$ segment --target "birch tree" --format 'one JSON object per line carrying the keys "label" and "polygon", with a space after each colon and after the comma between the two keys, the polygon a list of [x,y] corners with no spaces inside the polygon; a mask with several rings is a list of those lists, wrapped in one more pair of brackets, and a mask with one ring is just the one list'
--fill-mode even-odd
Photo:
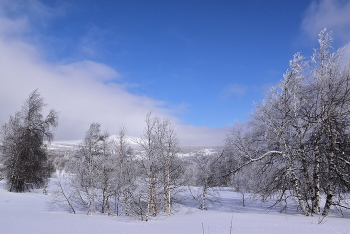
{"label": "birch tree", "polygon": [[136,188],[136,183],[135,185],[137,175],[136,164],[135,160],[133,157],[134,153],[127,140],[126,135],[127,132],[125,126],[121,126],[113,143],[113,154],[115,158],[116,162],[115,166],[116,166],[114,173],[114,186],[115,208],[115,214],[119,216],[119,207],[118,205],[122,196],[122,201],[124,210],[124,214],[127,216],[131,215],[132,211],[133,202],[134,196],[134,192]]}
{"label": "birch tree", "polygon": [[[304,215],[317,214],[320,210],[321,192],[327,196],[322,215],[327,216],[332,205],[345,206],[332,200],[334,196],[341,197],[341,194],[349,190],[349,156],[348,152],[350,124],[350,80],[349,63],[344,63],[342,56],[343,48],[331,53],[331,47],[333,39],[332,34],[322,30],[319,36],[319,47],[308,61],[298,53],[290,63],[290,68],[279,85],[271,89],[262,104],[257,104],[252,116],[253,118],[245,132],[233,130],[227,140],[227,148],[233,149],[232,154],[241,161],[236,168],[231,170],[232,175],[248,164],[259,162],[266,178],[275,179],[269,181],[265,178],[263,191],[289,191],[296,199]],[[253,144],[259,151],[251,148]],[[268,170],[272,176],[266,176]]]}
{"label": "birch tree", "polygon": [[[72,179],[74,180],[76,188],[77,196],[82,205],[87,209],[87,214],[91,215],[97,211],[97,206],[96,201],[98,193],[97,189],[99,184],[102,181],[99,181],[101,173],[107,173],[108,168],[100,168],[105,166],[105,164],[101,165],[101,161],[105,160],[106,148],[105,142],[107,139],[108,135],[107,133],[103,134],[101,132],[99,123],[92,123],[89,129],[86,133],[85,137],[76,154],[75,159],[71,161],[70,165],[70,169],[75,175]],[[103,181],[108,184],[108,181]]]}
{"label": "birch tree", "polygon": [[176,181],[179,176],[180,163],[177,159],[177,154],[179,150],[178,139],[174,128],[168,119],[163,120],[156,116],[152,116],[150,112],[146,117],[146,126],[144,130],[144,134],[141,139],[137,141],[137,142],[141,149],[142,158],[140,159],[141,167],[145,176],[146,184],[148,190],[147,201],[147,205],[146,222],[149,218],[149,216],[156,216],[162,210],[169,215],[171,214],[171,205],[173,201],[172,193],[177,186]]}
{"label": "birch tree", "polygon": [[339,191],[340,187],[350,188],[348,170],[350,165],[345,162],[349,162],[349,155],[346,153],[348,149],[350,125],[350,77],[349,62],[344,64],[343,54],[344,48],[341,48],[333,53],[331,52],[333,39],[332,34],[321,30],[319,41],[321,47],[316,51],[312,57],[312,74],[315,78],[314,85],[317,89],[318,134],[323,136],[316,145],[318,151],[322,149],[321,153],[318,153],[319,157],[324,156],[324,158],[318,158],[323,169],[326,173],[323,174],[325,185],[326,201],[322,215],[327,216],[331,206],[333,205],[333,198],[335,194],[335,190]]}
{"label": "birch tree", "polygon": [[189,191],[194,199],[199,205],[199,209],[203,210],[207,210],[208,201],[209,202],[219,201],[219,195],[215,187],[216,185],[214,180],[215,176],[213,169],[214,167],[224,155],[224,151],[220,154],[208,155],[198,152],[192,157],[192,162],[195,166],[195,174],[190,175],[195,178],[195,185],[199,188],[192,189],[189,185]]}

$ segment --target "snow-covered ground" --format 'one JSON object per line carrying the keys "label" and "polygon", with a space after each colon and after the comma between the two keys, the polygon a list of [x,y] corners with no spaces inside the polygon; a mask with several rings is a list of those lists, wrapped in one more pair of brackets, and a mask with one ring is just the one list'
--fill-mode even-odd
{"label": "snow-covered ground", "polygon": [[333,213],[319,224],[319,217],[305,217],[290,210],[285,213],[279,213],[277,208],[268,212],[264,207],[265,205],[257,201],[248,201],[246,207],[242,207],[240,196],[231,190],[227,189],[221,191],[222,204],[210,208],[209,210],[203,211],[197,209],[193,203],[193,207],[178,207],[178,211],[173,215],[169,217],[165,216],[161,216],[148,222],[140,221],[134,218],[120,217],[110,217],[103,215],[70,214],[66,211],[54,208],[47,203],[51,201],[51,196],[42,194],[42,190],[38,190],[28,193],[12,193],[6,192],[3,182],[0,182],[0,233],[26,233],[30,234],[49,233],[57,233],[61,234],[76,233],[90,234],[103,233],[110,233],[127,234],[132,233],[139,234],[188,234],[203,234],[203,226],[205,234],[229,234],[232,219],[232,234],[243,233],[257,233],[261,234],[268,233],[281,233],[285,234],[290,233],[316,233],[321,234],[350,233],[350,218],[348,212],[343,218]]}

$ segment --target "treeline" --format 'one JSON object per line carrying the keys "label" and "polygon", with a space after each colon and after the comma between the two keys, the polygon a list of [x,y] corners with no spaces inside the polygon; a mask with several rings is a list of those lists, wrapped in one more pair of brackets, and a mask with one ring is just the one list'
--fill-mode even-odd
{"label": "treeline", "polygon": [[148,114],[146,118],[146,125],[143,136],[136,141],[139,147],[138,152],[131,148],[127,140],[125,127],[121,127],[116,137],[112,138],[106,133],[102,133],[98,123],[93,123],[88,130],[84,139],[76,151],[71,153],[69,159],[65,164],[65,173],[57,178],[57,184],[59,188],[55,193],[56,201],[61,201],[62,197],[69,204],[71,211],[75,213],[76,208],[83,209],[89,214],[96,212],[106,213],[112,215],[138,216],[142,219],[148,220],[150,216],[157,216],[158,213],[163,212],[169,215],[173,212],[172,205],[175,200],[175,195],[180,186],[180,175],[183,169],[182,164],[177,155],[179,151],[179,142],[175,131],[170,121]]}
{"label": "treeline", "polygon": [[210,189],[215,183],[209,183],[208,171],[204,170],[206,163],[211,161],[210,156],[206,155],[191,157],[180,157],[179,141],[175,128],[169,119],[163,119],[149,113],[145,119],[145,126],[142,137],[134,139],[137,148],[131,147],[126,136],[126,127],[121,127],[118,133],[111,138],[107,132],[102,132],[100,123],[93,123],[87,131],[83,141],[76,148],[63,152],[59,150],[50,150],[48,146],[53,138],[53,131],[58,124],[58,112],[51,110],[48,116],[44,117],[41,113],[46,104],[36,89],[24,103],[20,111],[16,112],[1,129],[1,175],[6,180],[9,192],[25,192],[37,188],[43,188],[46,194],[49,180],[52,176],[54,185],[49,191],[53,198],[52,204],[66,204],[71,212],[104,213],[111,215],[137,216],[146,221],[160,213],[171,215],[174,211],[173,204],[183,199],[177,195],[185,190],[184,186],[203,186],[202,190],[197,191],[192,196],[198,203],[199,209],[205,209],[211,197]]}
{"label": "treeline", "polygon": [[106,132],[102,132],[100,124],[94,122],[87,131],[83,141],[76,149],[65,152],[67,157],[62,157],[59,151],[54,151],[53,162],[60,171],[54,181],[56,188],[50,192],[54,195],[53,203],[65,203],[73,213],[84,211],[88,214],[99,213],[106,213],[107,215],[128,216],[138,217],[142,220],[148,221],[152,217],[157,217],[160,213],[171,215],[174,211],[174,204],[183,202],[184,193],[190,193],[192,199],[197,202],[199,209],[207,209],[207,204],[213,199],[217,199],[213,190],[217,185],[212,178],[213,174],[210,170],[220,157],[216,154],[208,155],[198,152],[192,156],[180,157],[179,141],[173,124],[167,119],[162,119],[149,113],[146,117],[143,136],[133,140],[133,147],[129,144],[130,139],[126,137],[126,128],[122,126],[117,134],[111,137]]}

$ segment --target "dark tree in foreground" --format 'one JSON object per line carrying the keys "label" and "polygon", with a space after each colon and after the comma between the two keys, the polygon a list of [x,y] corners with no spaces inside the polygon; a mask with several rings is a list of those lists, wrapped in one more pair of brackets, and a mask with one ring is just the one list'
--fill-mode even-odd
{"label": "dark tree in foreground", "polygon": [[52,169],[47,159],[48,155],[44,141],[50,142],[53,137],[52,129],[58,126],[58,113],[52,109],[45,119],[41,113],[45,105],[44,101],[37,90],[30,94],[28,98],[24,103],[21,110],[10,117],[8,122],[1,127],[1,160],[3,165],[4,175],[8,184],[8,191],[13,192],[24,192],[33,188],[39,188],[45,185]]}

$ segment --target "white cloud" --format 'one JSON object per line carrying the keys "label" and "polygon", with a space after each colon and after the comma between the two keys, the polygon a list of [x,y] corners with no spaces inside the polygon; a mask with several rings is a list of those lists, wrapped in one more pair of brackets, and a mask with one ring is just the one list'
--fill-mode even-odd
{"label": "white cloud", "polygon": [[302,28],[307,35],[313,40],[314,40],[322,29],[326,28],[329,30],[334,32],[336,37],[342,40],[347,44],[350,40],[350,1],[338,0],[322,0],[320,1],[313,1],[306,12],[305,16],[302,23]]}
{"label": "white cloud", "polygon": [[60,112],[59,124],[55,136],[56,140],[82,139],[91,122],[100,122],[103,128],[114,135],[120,125],[124,123],[130,136],[141,136],[144,126],[144,120],[147,113],[152,110],[154,114],[172,119],[177,126],[182,145],[222,145],[226,134],[226,129],[200,127],[181,125],[179,120],[171,115],[172,110],[164,108],[164,102],[152,99],[146,96],[140,96],[129,93],[123,84],[118,83],[119,76],[117,71],[103,64],[85,60],[67,64],[49,62],[45,61],[43,54],[48,52],[29,43],[24,39],[23,35],[31,30],[27,16],[12,19],[4,15],[3,2],[0,6],[0,107],[0,126],[8,120],[9,115],[20,109],[22,103],[33,90],[38,89],[50,107]]}
{"label": "white cloud", "polygon": [[227,135],[229,132],[229,127],[216,128],[202,127],[193,126],[187,125],[178,125],[177,127],[177,131],[180,137],[181,137],[180,140],[184,145],[203,146],[209,145],[214,146],[220,146],[224,145],[224,140]]}

